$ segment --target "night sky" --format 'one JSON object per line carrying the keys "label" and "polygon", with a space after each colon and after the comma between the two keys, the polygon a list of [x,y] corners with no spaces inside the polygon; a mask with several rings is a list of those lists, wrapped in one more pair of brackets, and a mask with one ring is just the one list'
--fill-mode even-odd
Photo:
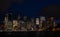
{"label": "night sky", "polygon": [[[60,5],[60,1],[59,0],[2,0],[2,1],[0,0],[0,15],[2,12],[3,14],[11,12],[14,13],[16,16],[17,14],[25,15],[25,16],[33,16],[33,17],[36,17],[36,16],[47,15],[45,13],[43,14],[44,10],[45,9],[45,12],[47,12],[47,11],[49,12],[48,9],[45,8],[48,8],[48,6],[50,6],[53,5],[56,6],[57,4]],[[53,8],[56,9],[56,8]],[[51,8],[51,9],[53,9]],[[56,12],[56,10],[55,11]],[[49,7],[50,8],[50,7]],[[50,10],[51,11],[51,10]]]}

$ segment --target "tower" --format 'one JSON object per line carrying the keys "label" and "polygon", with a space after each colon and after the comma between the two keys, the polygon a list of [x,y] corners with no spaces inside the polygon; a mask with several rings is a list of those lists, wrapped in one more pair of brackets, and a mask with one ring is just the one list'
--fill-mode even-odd
{"label": "tower", "polygon": [[13,26],[12,30],[15,31],[19,30],[18,29],[18,24],[17,20],[13,20]]}
{"label": "tower", "polygon": [[31,26],[33,27],[35,23],[34,22],[34,18],[32,16],[31,21]]}
{"label": "tower", "polygon": [[40,20],[41,27],[45,24],[45,20],[46,20],[44,16],[42,16],[41,15]]}
{"label": "tower", "polygon": [[17,19],[18,25],[18,29],[20,32],[21,26],[20,22],[21,24],[21,18],[19,14]]}
{"label": "tower", "polygon": [[35,24],[33,16],[31,19],[31,26],[34,31],[34,26]]}
{"label": "tower", "polygon": [[23,21],[24,23],[23,25],[26,29],[28,20],[27,16],[24,16]]}
{"label": "tower", "polygon": [[5,26],[4,25],[5,31],[7,31],[8,19],[8,15],[7,13],[4,20]]}
{"label": "tower", "polygon": [[46,21],[45,16],[41,16],[40,19],[40,23],[39,28],[40,28],[44,30],[45,30],[45,25],[46,27],[45,23]]}
{"label": "tower", "polygon": [[8,20],[7,31],[12,31],[13,23],[12,25],[13,21],[12,23],[13,19],[13,14],[12,13],[8,13]]}
{"label": "tower", "polygon": [[56,19],[52,16],[51,18],[50,16],[50,23],[52,24],[50,24],[53,31],[55,31],[55,27],[57,26],[55,20]]}
{"label": "tower", "polygon": [[36,30],[39,30],[39,25],[40,23],[39,18],[36,18]]}
{"label": "tower", "polygon": [[53,28],[54,24],[54,17],[50,17],[50,24]]}
{"label": "tower", "polygon": [[36,25],[39,25],[39,18],[36,18]]}
{"label": "tower", "polygon": [[8,13],[10,14],[6,14],[5,19],[5,31],[12,31],[12,13]]}

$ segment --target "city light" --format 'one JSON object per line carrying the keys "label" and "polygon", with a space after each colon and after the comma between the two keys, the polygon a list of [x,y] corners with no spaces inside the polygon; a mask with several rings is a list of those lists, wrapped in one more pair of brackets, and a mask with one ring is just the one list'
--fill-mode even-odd
{"label": "city light", "polygon": [[[23,17],[23,19],[21,19],[21,16],[18,15],[16,20],[14,20],[12,14],[11,15],[10,14],[8,14],[4,17],[4,25],[2,26],[4,30],[0,30],[0,31],[7,31],[8,32],[8,31],[56,31],[56,30],[59,30],[59,28],[55,28],[57,25],[56,22],[54,21],[54,17],[51,17],[46,19],[46,17],[45,16],[42,16],[40,18],[35,18],[35,19],[34,18],[30,18],[30,21],[28,20],[28,17],[26,16]],[[9,16],[11,16],[10,18]],[[47,20],[47,19],[49,19]],[[11,20],[10,20],[11,19]],[[2,28],[1,29],[2,29]]]}

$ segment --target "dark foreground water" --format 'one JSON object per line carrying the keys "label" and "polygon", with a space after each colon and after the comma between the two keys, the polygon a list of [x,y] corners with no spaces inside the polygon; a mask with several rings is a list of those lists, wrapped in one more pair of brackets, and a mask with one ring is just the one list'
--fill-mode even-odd
{"label": "dark foreground water", "polygon": [[58,37],[59,36],[60,37],[60,32],[0,32],[0,36],[3,37]]}

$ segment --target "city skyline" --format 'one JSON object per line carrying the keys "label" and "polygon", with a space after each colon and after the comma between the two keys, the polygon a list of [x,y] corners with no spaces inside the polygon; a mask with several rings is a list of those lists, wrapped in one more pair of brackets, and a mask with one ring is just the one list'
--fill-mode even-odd
{"label": "city skyline", "polygon": [[14,17],[16,14],[16,17],[19,13],[21,16],[26,16],[30,17],[30,16],[34,17],[45,16],[55,16],[57,20],[58,23],[60,19],[59,15],[60,17],[60,9],[59,11],[60,7],[60,2],[57,0],[58,1],[54,0],[23,0],[21,3],[21,0],[8,0],[10,1],[7,0],[3,1],[5,0],[1,1],[0,0],[1,5],[0,3],[0,14],[3,13],[1,14],[9,13],[10,13],[10,12],[14,14]]}
{"label": "city skyline", "polygon": [[[1,27],[2,30],[3,28],[3,31],[10,31],[8,32],[13,31],[32,31],[30,30],[35,31],[41,31],[39,30],[45,31],[46,29],[50,30],[47,28],[51,28],[49,27],[53,28],[57,26],[57,25],[54,20],[54,17],[50,17],[46,19],[44,16],[42,16],[39,18],[32,19],[29,21],[27,20],[27,16],[24,16],[22,20],[18,20],[20,19],[21,19],[18,14],[17,19],[17,20],[11,19],[13,18],[11,12],[10,14],[6,14],[6,16],[4,18],[4,24],[2,28],[2,26],[1,24],[2,29]],[[32,28],[33,28],[33,29],[32,30]]]}
{"label": "city skyline", "polygon": [[[8,17],[14,17],[12,18],[13,20],[17,20],[18,16],[20,16],[21,20],[23,20],[23,18],[24,16],[22,16],[18,14],[18,15],[13,15],[13,13],[7,13],[7,14],[12,14],[11,16]],[[1,21],[4,21],[4,18],[6,16],[6,14],[3,14],[3,15],[1,14],[2,16],[0,17],[0,23],[1,23]],[[60,23],[60,20],[57,19],[54,16],[55,20],[54,20],[56,23]],[[30,20],[30,18],[32,18],[32,16],[29,17],[28,15],[27,18],[28,18],[27,20]],[[41,16],[38,17],[33,17],[35,19],[35,18],[40,18]],[[49,18],[45,16],[44,17]],[[49,17],[50,17],[50,16]]]}

